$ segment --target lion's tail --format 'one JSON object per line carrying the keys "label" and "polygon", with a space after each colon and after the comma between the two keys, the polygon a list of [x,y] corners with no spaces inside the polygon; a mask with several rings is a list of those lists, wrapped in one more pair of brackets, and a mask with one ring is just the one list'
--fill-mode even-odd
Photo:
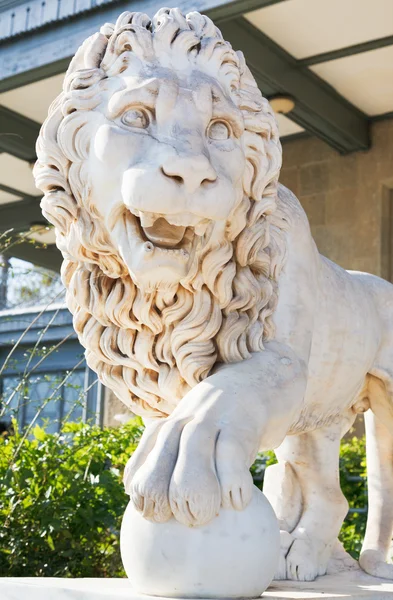
{"label": "lion's tail", "polygon": [[393,407],[385,385],[380,379],[370,376],[369,389],[369,397],[371,409],[365,415],[369,505],[366,532],[359,561],[361,568],[372,576],[393,579],[393,564],[387,564],[386,559],[392,542],[393,520]]}

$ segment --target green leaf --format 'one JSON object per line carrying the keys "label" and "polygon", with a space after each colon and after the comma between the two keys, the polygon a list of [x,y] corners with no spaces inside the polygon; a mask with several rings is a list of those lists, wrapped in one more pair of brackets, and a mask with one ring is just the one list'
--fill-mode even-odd
{"label": "green leaf", "polygon": [[54,543],[51,535],[49,533],[46,538],[48,545],[53,552],[55,549]]}
{"label": "green leaf", "polygon": [[44,429],[37,425],[33,428],[32,432],[34,437],[34,438],[38,440],[39,441],[44,441],[46,437],[47,434],[45,433]]}

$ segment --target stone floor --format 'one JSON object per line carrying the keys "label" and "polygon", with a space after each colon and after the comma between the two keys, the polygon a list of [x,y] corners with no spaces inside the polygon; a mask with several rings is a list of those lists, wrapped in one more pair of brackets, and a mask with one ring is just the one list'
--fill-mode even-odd
{"label": "stone floor", "polygon": [[[0,578],[0,600],[115,600],[120,599],[139,600],[148,596],[140,596],[133,591],[129,581],[125,579],[72,579],[50,578]],[[355,571],[332,575],[328,575],[313,582],[308,583],[292,582],[274,582],[263,596],[267,600],[315,600],[319,599],[330,600],[343,600],[353,598],[361,600],[393,600],[393,582],[372,578],[359,571]]]}

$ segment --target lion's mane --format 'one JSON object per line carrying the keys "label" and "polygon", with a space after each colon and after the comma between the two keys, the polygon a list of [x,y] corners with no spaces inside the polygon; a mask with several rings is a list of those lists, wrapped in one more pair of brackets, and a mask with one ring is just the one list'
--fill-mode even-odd
{"label": "lion's mane", "polygon": [[[277,190],[281,159],[281,149],[276,121],[268,102],[263,98],[241,54],[234,52],[210,19],[195,12],[183,16],[178,9],[161,9],[151,21],[145,14],[124,12],[114,25],[107,24],[81,46],[71,63],[66,75],[62,92],[52,104],[37,143],[37,161],[34,171],[37,185],[45,194],[41,204],[44,216],[56,227],[57,244],[64,257],[62,272],[69,307],[74,316],[74,327],[86,351],[87,364],[98,373],[99,379],[136,413],[145,416],[167,416],[188,390],[206,377],[217,362],[238,362],[263,349],[263,341],[274,337],[273,313],[277,303],[277,285],[279,274],[285,261],[287,216],[277,208]],[[85,166],[96,119],[95,112],[110,78],[115,77],[134,59],[170,67],[174,59],[188,61],[217,78],[243,113],[245,122],[244,145],[247,160],[243,181],[243,196],[227,222],[226,237],[220,244],[208,250],[191,268],[190,276],[177,287],[166,292],[145,291],[135,285],[113,244],[94,203]]]}

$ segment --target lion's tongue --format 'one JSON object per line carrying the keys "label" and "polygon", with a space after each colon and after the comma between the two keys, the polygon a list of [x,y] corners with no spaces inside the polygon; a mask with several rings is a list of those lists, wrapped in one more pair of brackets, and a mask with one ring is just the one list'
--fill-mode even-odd
{"label": "lion's tongue", "polygon": [[144,227],[143,230],[147,238],[156,245],[166,247],[173,247],[180,243],[183,238],[186,228],[182,226],[177,226],[169,224],[164,218],[160,218],[150,227]]}

